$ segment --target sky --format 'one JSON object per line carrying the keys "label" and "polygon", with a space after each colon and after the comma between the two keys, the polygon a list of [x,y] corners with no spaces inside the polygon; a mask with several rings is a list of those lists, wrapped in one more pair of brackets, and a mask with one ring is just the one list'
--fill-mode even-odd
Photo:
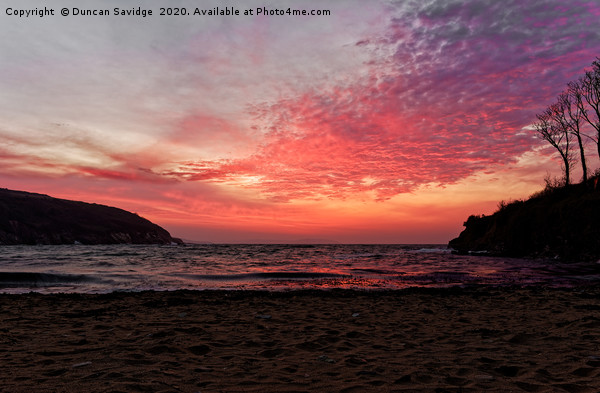
{"label": "sky", "polygon": [[[492,214],[500,201],[524,198],[544,187],[544,178],[562,174],[557,154],[537,138],[531,126],[541,112],[600,55],[600,1],[397,0],[241,0],[227,1],[149,0],[142,2],[103,0],[0,0],[0,187],[114,206],[135,212],[187,240],[221,242],[445,243],[458,235],[470,214]],[[327,10],[330,15],[256,15],[257,10]],[[195,8],[210,10],[217,6],[237,9],[241,15],[218,16],[193,15]],[[135,11],[140,5],[153,15],[114,15],[114,7]],[[19,17],[17,10],[40,10],[54,9],[54,15]],[[185,7],[189,15],[160,15],[161,7]],[[109,10],[109,15],[82,15],[78,10]],[[597,157],[589,165],[592,171],[598,167]]]}

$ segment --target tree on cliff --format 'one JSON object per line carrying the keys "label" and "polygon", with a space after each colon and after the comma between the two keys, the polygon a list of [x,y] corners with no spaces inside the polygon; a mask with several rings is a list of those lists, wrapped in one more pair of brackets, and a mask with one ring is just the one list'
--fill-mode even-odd
{"label": "tree on cliff", "polygon": [[[583,174],[583,182],[587,182],[588,174],[584,140],[585,136],[596,143],[598,155],[600,158],[600,57],[592,63],[592,68],[576,81],[569,82],[567,89],[558,96],[557,102],[551,105],[543,112],[537,115],[538,122],[534,123],[534,127],[539,137],[546,141],[557,150],[561,158],[564,172],[564,185],[570,185],[572,169],[576,161],[575,155],[572,151],[574,143],[573,138],[576,140]],[[593,135],[587,133],[591,129]]]}
{"label": "tree on cliff", "polygon": [[592,127],[595,132],[595,136],[590,136],[596,143],[598,154],[600,158],[600,58],[597,58],[592,64],[592,70],[586,72],[584,76],[580,78],[577,82],[573,83],[573,89],[578,92],[576,104],[580,112],[583,119]]}
{"label": "tree on cliff", "polygon": [[559,153],[563,162],[564,178],[564,184],[569,186],[571,170],[575,162],[575,158],[572,149],[572,135],[564,123],[564,109],[559,102],[550,106],[541,114],[537,114],[538,122],[534,123],[534,127],[541,138],[551,144]]}
{"label": "tree on cliff", "polygon": [[558,111],[556,115],[561,127],[565,127],[566,131],[575,137],[579,148],[580,161],[582,168],[583,183],[587,182],[588,177],[587,172],[587,168],[582,129],[582,124],[584,120],[583,113],[577,103],[581,93],[569,83],[569,88],[564,92],[560,94],[558,98],[557,109]]}

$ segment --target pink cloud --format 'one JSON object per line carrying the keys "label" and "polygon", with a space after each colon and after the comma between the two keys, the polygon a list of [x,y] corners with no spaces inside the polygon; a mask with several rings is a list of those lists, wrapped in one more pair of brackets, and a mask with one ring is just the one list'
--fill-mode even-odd
{"label": "pink cloud", "polygon": [[[254,110],[258,121],[265,119],[266,137],[261,149],[248,158],[221,162],[204,162],[187,166],[169,174],[193,180],[221,181],[239,176],[258,176],[262,180],[252,185],[277,200],[308,198],[344,198],[351,194],[372,190],[376,192],[378,198],[385,199],[398,193],[409,192],[419,185],[430,182],[451,183],[492,164],[511,162],[518,155],[531,148],[534,142],[530,135],[515,136],[515,127],[506,130],[506,122],[490,119],[485,112],[466,115],[446,113],[438,117],[424,109],[422,113],[411,113],[407,116],[395,110],[397,97],[384,91],[375,91],[376,98],[371,102],[365,99],[364,86],[357,85],[328,94],[307,94],[297,101],[289,100]],[[479,150],[473,150],[473,146],[481,146]]]}
{"label": "pink cloud", "polygon": [[[341,84],[324,91],[304,91],[295,98],[283,99],[273,104],[255,104],[251,110],[257,124],[265,133],[264,143],[247,158],[197,163],[169,174],[192,180],[217,181],[232,180],[239,176],[253,176],[258,178],[255,183],[243,186],[256,188],[275,200],[341,198],[372,190],[378,199],[386,199],[400,193],[410,192],[427,183],[450,184],[482,170],[515,163],[518,157],[540,144],[533,132],[523,131],[541,109],[600,52],[600,33],[586,28],[598,6],[588,2],[571,4],[565,7],[554,1],[532,3],[512,2],[471,2],[428,3],[403,15],[391,18],[386,34],[378,37],[366,37],[357,41],[358,46],[373,53],[369,77]],[[392,57],[381,58],[376,54],[392,52]]]}
{"label": "pink cloud", "polygon": [[197,112],[189,114],[185,116],[172,127],[168,135],[164,140],[179,146],[195,146],[201,148],[203,147],[221,152],[223,155],[228,151],[245,150],[248,145],[253,145],[253,133],[234,119],[230,119],[208,113]]}
{"label": "pink cloud", "polygon": [[87,175],[95,177],[95,178],[128,181],[143,181],[155,183],[166,183],[176,181],[173,179],[169,179],[154,173],[149,169],[140,168],[134,169],[122,168],[121,170],[109,169],[102,169],[91,167],[76,166],[71,168],[71,172],[76,172],[83,175]]}

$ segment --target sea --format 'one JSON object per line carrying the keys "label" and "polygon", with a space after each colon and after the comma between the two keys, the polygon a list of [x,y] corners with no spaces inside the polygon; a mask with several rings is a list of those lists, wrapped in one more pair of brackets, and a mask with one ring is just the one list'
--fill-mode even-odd
{"label": "sea", "polygon": [[444,245],[410,245],[284,244],[188,244],[184,245],[31,245],[0,246],[0,293],[107,293],[117,291],[168,291],[181,289],[196,290],[247,290],[286,291],[304,289],[318,289],[393,290],[414,287],[434,287],[438,288],[481,285],[510,286],[578,287],[600,283],[600,262],[564,263],[554,260],[505,258],[479,255],[455,255]]}

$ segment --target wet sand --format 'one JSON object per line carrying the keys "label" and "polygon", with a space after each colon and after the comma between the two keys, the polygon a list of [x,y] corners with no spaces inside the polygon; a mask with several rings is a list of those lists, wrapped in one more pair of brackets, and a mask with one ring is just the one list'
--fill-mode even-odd
{"label": "wet sand", "polygon": [[394,292],[304,291],[285,293],[246,292],[163,292],[117,293],[105,295],[0,295],[0,392],[404,392],[417,391],[450,392],[510,391],[517,392],[600,392],[600,287],[572,289],[546,289],[490,288],[433,290],[415,289]]}

